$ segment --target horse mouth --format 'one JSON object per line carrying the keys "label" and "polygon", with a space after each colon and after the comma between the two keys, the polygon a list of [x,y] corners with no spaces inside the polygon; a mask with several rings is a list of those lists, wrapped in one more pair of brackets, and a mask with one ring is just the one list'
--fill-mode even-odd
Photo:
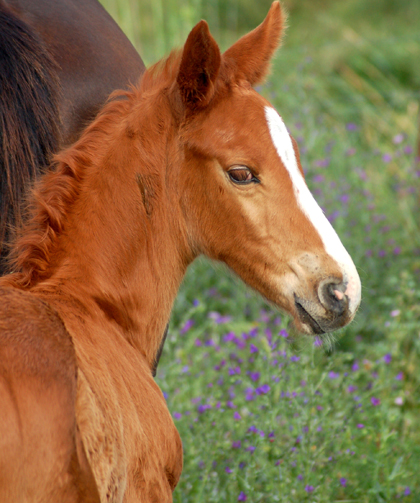
{"label": "horse mouth", "polygon": [[295,305],[298,315],[300,322],[309,326],[313,330],[313,334],[320,335],[326,333],[326,332],[320,325],[316,320],[303,306],[299,298],[295,297]]}

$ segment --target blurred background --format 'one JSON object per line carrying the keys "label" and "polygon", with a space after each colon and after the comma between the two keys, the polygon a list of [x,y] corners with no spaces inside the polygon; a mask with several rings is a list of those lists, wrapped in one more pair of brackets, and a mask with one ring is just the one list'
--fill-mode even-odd
{"label": "blurred background", "polygon": [[[420,162],[416,158],[419,124],[420,77],[420,0],[283,0],[289,15],[287,31],[266,83],[257,90],[274,104],[298,143],[308,185],[354,259],[363,283],[363,303],[353,324],[340,332],[334,345],[294,338],[287,320],[223,268],[200,259],[191,267],[174,307],[170,332],[157,376],[184,442],[185,468],[174,501],[258,501],[380,502],[401,500],[419,502],[420,429],[418,425],[420,405]],[[203,17],[223,50],[265,18],[271,0],[182,0],[101,0],[149,65],[183,43],[192,27]]]}
{"label": "blurred background", "polygon": [[[374,108],[385,102],[402,112],[407,112],[407,103],[410,107],[409,114],[413,128],[418,104],[420,76],[419,30],[420,6],[417,0],[312,0],[284,0],[283,5],[289,13],[289,29],[285,38],[279,65],[282,69],[283,80],[289,80],[291,74],[295,74],[298,63],[303,64],[310,58],[316,61],[318,78],[333,87],[326,90],[339,92],[343,100],[354,94]],[[173,0],[102,0],[103,4],[116,20],[139,51],[147,66],[155,62],[175,47],[181,47],[192,27],[201,19],[207,19],[212,32],[222,49],[226,48],[241,35],[252,29],[263,19],[271,4],[270,0],[253,1],[249,0],[185,0],[181,2]],[[408,119],[399,121],[409,129]],[[382,124],[382,129],[387,130],[386,124]],[[356,109],[359,103],[353,103]]]}

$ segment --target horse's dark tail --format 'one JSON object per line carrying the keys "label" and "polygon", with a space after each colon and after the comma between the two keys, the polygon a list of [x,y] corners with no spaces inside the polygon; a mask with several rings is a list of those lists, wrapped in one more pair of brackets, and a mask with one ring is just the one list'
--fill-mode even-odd
{"label": "horse's dark tail", "polygon": [[59,83],[56,64],[38,35],[26,24],[0,3],[0,275],[6,271],[7,242],[10,238],[13,229],[21,223],[23,198],[30,183],[41,169],[49,163],[52,153],[56,151],[59,145],[60,121],[58,106]]}

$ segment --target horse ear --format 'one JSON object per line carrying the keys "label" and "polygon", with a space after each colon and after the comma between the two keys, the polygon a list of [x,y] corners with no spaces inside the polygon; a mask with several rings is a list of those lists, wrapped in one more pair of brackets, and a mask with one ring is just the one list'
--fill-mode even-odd
{"label": "horse ear", "polygon": [[191,30],[184,47],[177,80],[183,102],[187,108],[192,109],[202,108],[208,104],[213,96],[214,92],[214,83],[218,75],[221,63],[221,56],[219,48],[216,42],[210,33],[208,25],[205,21],[201,21]]}
{"label": "horse ear", "polygon": [[276,1],[272,5],[264,21],[255,29],[240,39],[230,48],[223,55],[225,67],[232,73],[228,76],[234,81],[245,80],[254,85],[262,81],[268,73],[270,60],[278,46],[280,42],[285,22],[285,15],[281,8],[280,3]]}

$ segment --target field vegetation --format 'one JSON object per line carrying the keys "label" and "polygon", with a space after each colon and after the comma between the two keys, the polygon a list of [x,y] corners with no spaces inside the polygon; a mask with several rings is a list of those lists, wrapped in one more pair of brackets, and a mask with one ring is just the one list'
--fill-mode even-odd
{"label": "field vegetation", "polygon": [[[252,292],[223,267],[201,259],[191,267],[180,292],[171,319],[170,331],[157,376],[185,445],[184,473],[174,496],[174,502],[343,502],[420,502],[420,164],[415,157],[420,95],[420,2],[416,0],[284,0],[289,13],[289,27],[270,76],[259,91],[273,103],[298,142],[308,184],[355,261],[363,283],[363,302],[355,321],[328,343],[296,337],[289,328],[289,319]],[[149,64],[183,42],[192,26],[203,17],[223,49],[265,17],[270,1],[162,0],[102,0]]]}

